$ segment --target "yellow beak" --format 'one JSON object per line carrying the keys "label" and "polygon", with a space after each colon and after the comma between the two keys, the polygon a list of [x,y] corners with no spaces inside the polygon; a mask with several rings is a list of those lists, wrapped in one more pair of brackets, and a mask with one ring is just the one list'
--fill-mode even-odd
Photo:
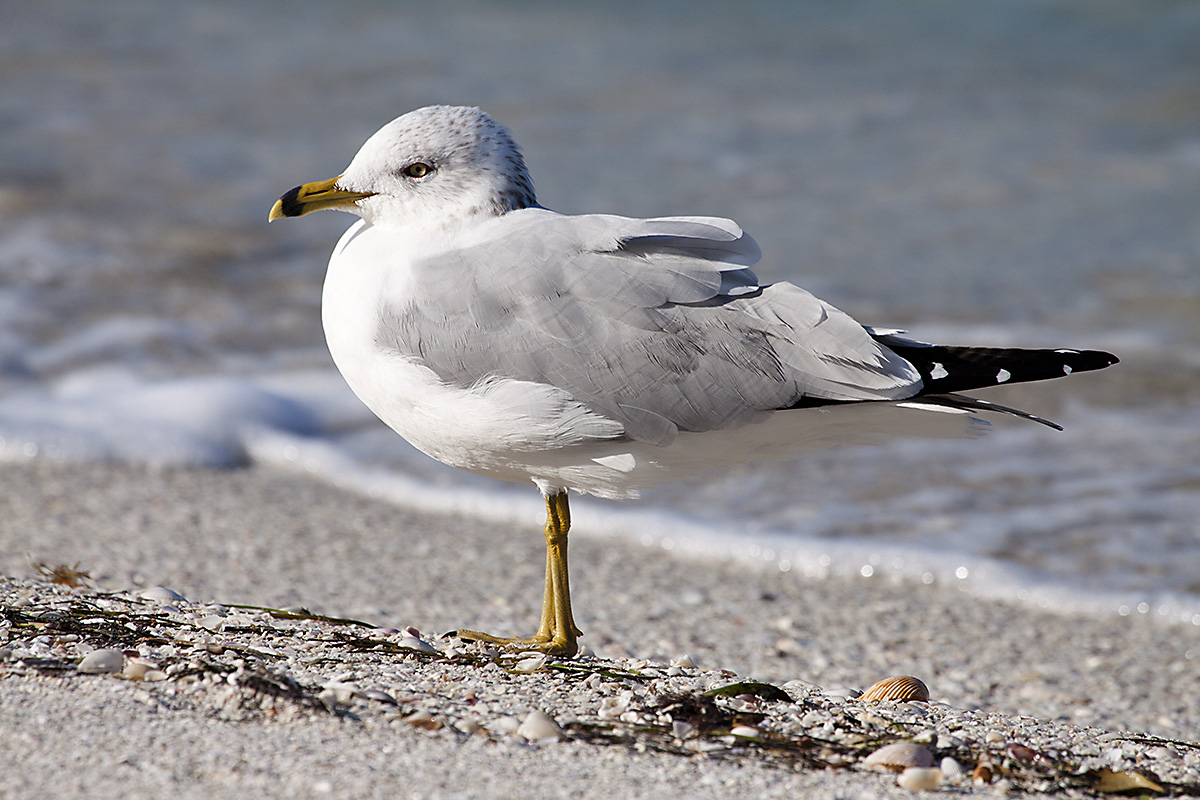
{"label": "yellow beak", "polygon": [[338,176],[331,179],[304,184],[289,191],[276,201],[269,214],[269,222],[284,217],[296,217],[318,210],[348,206],[374,194],[370,192],[355,192],[337,188],[336,183],[343,176]]}

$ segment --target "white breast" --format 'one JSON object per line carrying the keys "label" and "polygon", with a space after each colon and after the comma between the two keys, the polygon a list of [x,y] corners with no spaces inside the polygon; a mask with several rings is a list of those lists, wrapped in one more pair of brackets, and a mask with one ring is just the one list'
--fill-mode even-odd
{"label": "white breast", "polygon": [[[322,316],[328,346],[336,366],[357,396],[384,422],[421,451],[446,464],[493,477],[516,481],[539,480],[566,487],[557,477],[563,460],[591,462],[586,452],[563,453],[593,441],[621,435],[621,424],[591,413],[563,391],[549,385],[485,376],[471,387],[447,386],[434,371],[414,358],[390,350],[376,339],[381,303],[403,303],[412,285],[411,263],[416,254],[406,250],[396,231],[381,230],[359,221],[343,235],[330,260],[323,291]],[[559,453],[561,457],[547,459],[548,453]]]}

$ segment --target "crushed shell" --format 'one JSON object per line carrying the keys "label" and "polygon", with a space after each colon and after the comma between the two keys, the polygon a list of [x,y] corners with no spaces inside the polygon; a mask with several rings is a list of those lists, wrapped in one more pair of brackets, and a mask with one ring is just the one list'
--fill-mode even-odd
{"label": "crushed shell", "polygon": [[431,644],[417,637],[411,636],[406,636],[399,641],[398,646],[404,648],[410,649],[425,653],[433,654],[437,653],[436,648]]}
{"label": "crushed shell", "polygon": [[940,763],[940,767],[943,774],[947,779],[955,779],[964,774],[964,768],[957,760],[952,757],[947,756],[942,759]]}
{"label": "crushed shell", "polygon": [[907,701],[928,702],[930,695],[928,688],[921,680],[912,676],[894,676],[879,681],[867,689],[860,698],[861,702],[900,701]]}
{"label": "crushed shell", "polygon": [[87,674],[105,674],[122,672],[124,666],[125,658],[123,651],[112,649],[98,649],[87,655],[80,663],[77,668],[79,672]]}
{"label": "crushed shell", "polygon": [[904,770],[897,778],[897,783],[900,787],[914,792],[921,791],[928,791],[937,788],[943,777],[942,772],[939,768],[935,767],[928,768],[924,767],[911,767]]}
{"label": "crushed shell", "polygon": [[425,730],[436,730],[442,727],[442,723],[433,716],[428,710],[423,709],[419,709],[410,714],[402,719],[405,723],[414,727]]}
{"label": "crushed shell", "polygon": [[554,720],[543,712],[536,710],[530,712],[516,730],[517,735],[531,742],[550,741],[557,741],[563,737],[563,732]]}
{"label": "crushed shell", "polygon": [[629,709],[629,698],[622,696],[620,697],[606,697],[602,699],[597,710],[597,716],[602,719],[609,719],[618,718]]}
{"label": "crushed shell", "polygon": [[148,680],[147,676],[152,672],[159,671],[157,664],[137,658],[130,658],[125,661],[122,673],[124,677],[133,680]]}
{"label": "crushed shell", "polygon": [[169,603],[186,602],[186,598],[183,595],[161,586],[154,586],[141,591],[138,596],[143,599],[161,603]]}
{"label": "crushed shell", "polygon": [[545,667],[548,661],[548,657],[543,654],[539,654],[523,659],[515,664],[513,668],[515,672],[535,672]]}
{"label": "crushed shell", "polygon": [[867,756],[863,762],[864,766],[896,771],[901,771],[911,767],[929,768],[933,766],[934,760],[931,751],[923,745],[912,742],[896,742],[884,746]]}

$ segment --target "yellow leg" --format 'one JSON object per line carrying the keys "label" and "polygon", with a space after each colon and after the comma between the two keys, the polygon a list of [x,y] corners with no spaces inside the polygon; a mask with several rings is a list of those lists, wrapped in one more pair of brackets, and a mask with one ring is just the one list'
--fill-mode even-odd
{"label": "yellow leg", "polygon": [[544,527],[546,546],[546,566],[542,613],[538,633],[530,638],[500,638],[472,631],[461,630],[456,633],[460,638],[500,644],[512,649],[538,650],[553,655],[572,657],[578,652],[577,637],[583,634],[575,626],[572,615],[569,588],[567,549],[570,514],[566,491],[546,496],[547,518]]}

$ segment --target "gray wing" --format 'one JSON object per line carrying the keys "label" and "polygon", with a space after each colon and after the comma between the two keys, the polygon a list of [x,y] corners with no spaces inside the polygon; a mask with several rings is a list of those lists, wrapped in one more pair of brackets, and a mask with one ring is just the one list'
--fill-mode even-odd
{"label": "gray wing", "polygon": [[418,263],[413,294],[384,308],[376,341],[381,347],[418,358],[448,383],[465,387],[492,376],[544,383],[563,389],[593,411],[623,423],[627,437],[667,445],[679,431],[704,431],[747,422],[762,414],[814,400],[872,400],[908,398],[920,389],[920,376],[912,365],[872,339],[859,323],[801,289],[786,283],[760,286],[750,267],[760,257],[756,243],[729,220],[701,218],[631,219],[598,215],[567,217],[541,212],[516,220],[483,242]]}

